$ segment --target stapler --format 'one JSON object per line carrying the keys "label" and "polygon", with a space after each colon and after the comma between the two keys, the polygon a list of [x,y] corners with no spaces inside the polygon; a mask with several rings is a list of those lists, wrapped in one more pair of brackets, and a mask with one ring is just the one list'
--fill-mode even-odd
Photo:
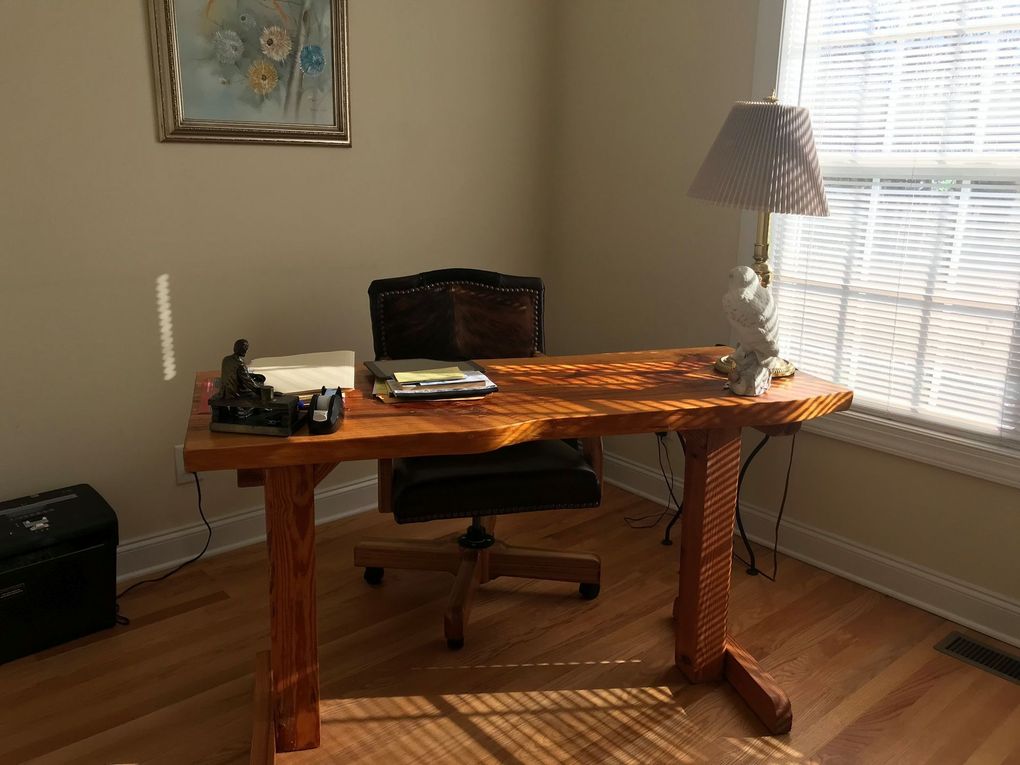
{"label": "stapler", "polygon": [[310,435],[321,435],[333,433],[337,430],[344,413],[344,401],[342,391],[338,388],[327,388],[323,387],[320,393],[313,395],[310,403],[308,425]]}

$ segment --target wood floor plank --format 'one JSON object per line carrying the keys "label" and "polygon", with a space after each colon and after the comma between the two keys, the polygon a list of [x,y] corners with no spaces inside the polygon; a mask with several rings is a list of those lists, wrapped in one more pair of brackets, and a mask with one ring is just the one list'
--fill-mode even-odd
{"label": "wood floor plank", "polygon": [[[208,690],[159,707],[153,711],[122,724],[108,727],[29,760],[2,760],[6,762],[30,761],[34,765],[65,765],[69,763],[144,763],[220,762],[224,763],[247,762],[252,678],[243,676],[229,682],[214,686]],[[195,739],[203,742],[200,748],[195,746]]]}
{"label": "wood floor plank", "polygon": [[1017,732],[1020,728],[1020,705],[1016,705],[1013,710],[997,727],[990,735],[981,742],[965,760],[964,765],[1001,765],[1008,762],[1012,765],[1020,761],[1020,748],[1017,744]]}
{"label": "wood floor plank", "polygon": [[[931,723],[931,729],[940,731],[945,742],[925,761],[932,764],[946,762],[961,762],[990,738],[998,727],[1009,718],[1012,712],[1020,706],[1012,689],[1006,683],[993,681],[999,679],[989,675],[973,676],[969,685],[946,706]],[[1020,737],[1020,724],[1013,728],[1014,738]]]}
{"label": "wood floor plank", "polygon": [[[670,610],[676,591],[677,546],[660,546],[662,527],[632,530],[622,518],[658,513],[657,506],[608,486],[604,508],[501,517],[498,535],[517,544],[592,551],[603,558],[602,592],[595,601],[583,601],[571,584],[498,578],[478,590],[465,649],[450,653],[442,636],[442,618],[453,577],[437,572],[387,571],[383,585],[369,588],[352,565],[353,544],[362,537],[428,538],[462,530],[463,522],[395,526],[388,515],[368,513],[322,526],[317,532],[319,639],[323,722],[321,748],[277,756],[284,765],[351,763],[652,763],[672,761],[719,765],[753,763],[881,762],[986,765],[1020,760],[1020,687],[934,652],[933,645],[956,625],[781,555],[778,583],[746,576],[737,564],[730,597],[732,633],[780,682],[792,700],[796,722],[790,734],[772,738],[726,685],[689,685],[674,665]],[[262,543],[201,562],[170,579],[132,591],[122,605],[134,623],[0,666],[0,763],[213,763],[245,763],[250,746],[254,658],[268,647],[266,550]],[[757,547],[760,565],[769,556]]]}

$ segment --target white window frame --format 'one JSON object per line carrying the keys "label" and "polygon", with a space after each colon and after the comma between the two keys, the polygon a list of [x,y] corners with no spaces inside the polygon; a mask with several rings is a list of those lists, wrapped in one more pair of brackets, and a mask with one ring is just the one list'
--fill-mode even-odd
{"label": "white window frame", "polygon": [[[865,411],[856,404],[849,410],[804,423],[804,431],[1020,489],[1020,451],[992,444],[964,435],[956,435],[938,431],[920,425],[894,420]],[[762,97],[771,94],[777,79],[784,7],[784,0],[759,0],[753,84],[754,93],[740,96]],[[741,218],[739,246],[734,265],[747,264],[755,240],[757,215],[746,211]]]}

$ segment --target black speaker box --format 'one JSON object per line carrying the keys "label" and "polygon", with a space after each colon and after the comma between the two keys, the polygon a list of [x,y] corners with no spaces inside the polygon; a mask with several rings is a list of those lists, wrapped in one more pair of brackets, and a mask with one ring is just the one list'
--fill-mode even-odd
{"label": "black speaker box", "polygon": [[118,542],[118,524],[114,511],[97,491],[86,483],[0,503],[0,664],[114,625],[116,617],[116,550]]}

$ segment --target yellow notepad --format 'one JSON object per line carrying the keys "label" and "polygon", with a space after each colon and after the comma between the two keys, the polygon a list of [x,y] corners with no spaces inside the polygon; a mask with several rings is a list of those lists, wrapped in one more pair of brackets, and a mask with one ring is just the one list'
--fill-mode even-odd
{"label": "yellow notepad", "polygon": [[455,381],[464,379],[466,375],[459,367],[454,366],[424,370],[395,372],[393,376],[400,384],[434,382]]}

